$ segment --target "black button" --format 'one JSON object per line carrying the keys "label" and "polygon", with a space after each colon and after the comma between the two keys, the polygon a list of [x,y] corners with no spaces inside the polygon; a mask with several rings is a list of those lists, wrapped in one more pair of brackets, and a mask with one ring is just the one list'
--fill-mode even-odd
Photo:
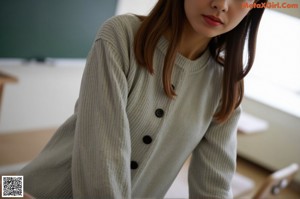
{"label": "black button", "polygon": [[162,118],[164,115],[164,111],[162,109],[158,109],[155,111],[155,115],[159,118]]}
{"label": "black button", "polygon": [[146,144],[151,144],[152,143],[152,139],[151,136],[150,136],[147,135],[143,137],[143,142]]}
{"label": "black button", "polygon": [[135,161],[131,161],[131,165],[130,165],[132,170],[134,170],[138,168],[138,163]]}
{"label": "black button", "polygon": [[175,86],[172,84],[171,86],[173,90],[175,90]]}

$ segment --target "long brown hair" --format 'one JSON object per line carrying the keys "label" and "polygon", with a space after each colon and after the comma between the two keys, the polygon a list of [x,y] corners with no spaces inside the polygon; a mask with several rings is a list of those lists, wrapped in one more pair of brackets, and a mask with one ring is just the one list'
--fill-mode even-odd
{"label": "long brown hair", "polygon": [[[217,121],[224,122],[241,102],[244,94],[244,90],[243,79],[250,70],[253,64],[255,55],[256,40],[258,28],[264,9],[260,8],[250,10],[246,17],[232,30],[226,33],[213,38],[211,40],[208,47],[214,59],[224,67],[222,90],[221,107],[214,116]],[[135,36],[134,47],[135,56],[138,64],[146,68],[152,74],[154,73],[153,64],[153,56],[158,41],[163,34],[169,29],[171,30],[171,37],[164,63],[163,74],[163,83],[165,92],[168,97],[173,98],[177,95],[172,87],[171,78],[172,71],[176,56],[179,40],[180,40],[184,24],[186,18],[184,8],[184,0],[159,0],[148,16],[138,16],[143,21]],[[247,37],[248,60],[244,69],[243,65],[243,53]],[[269,0],[261,0],[256,3],[264,3]]]}

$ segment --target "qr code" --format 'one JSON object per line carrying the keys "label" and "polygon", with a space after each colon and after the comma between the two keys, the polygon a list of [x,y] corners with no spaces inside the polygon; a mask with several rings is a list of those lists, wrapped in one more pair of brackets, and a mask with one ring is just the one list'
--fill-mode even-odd
{"label": "qr code", "polygon": [[23,197],[23,176],[2,176],[2,196],[3,198],[8,197]]}

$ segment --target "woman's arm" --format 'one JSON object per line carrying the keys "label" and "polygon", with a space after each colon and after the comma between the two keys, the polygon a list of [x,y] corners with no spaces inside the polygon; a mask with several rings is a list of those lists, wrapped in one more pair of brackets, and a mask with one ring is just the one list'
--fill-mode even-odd
{"label": "woman's arm", "polygon": [[237,124],[241,111],[240,106],[226,122],[220,124],[213,121],[205,135],[193,152],[189,172],[189,188],[190,198],[197,199],[197,198],[216,199],[225,199],[232,198],[231,183],[236,167],[236,154],[237,142],[236,138],[237,134]]}
{"label": "woman's arm", "polygon": [[82,81],[77,114],[77,119],[72,160],[72,185],[74,198],[123,198],[121,199],[131,198],[130,159],[131,149],[129,124],[126,113],[126,109],[128,90],[127,82],[121,56],[112,44],[99,38],[95,42],[88,58]]}

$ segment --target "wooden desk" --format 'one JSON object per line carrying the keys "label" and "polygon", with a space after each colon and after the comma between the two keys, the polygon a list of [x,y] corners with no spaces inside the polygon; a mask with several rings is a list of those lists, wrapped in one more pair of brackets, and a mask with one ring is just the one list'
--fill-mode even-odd
{"label": "wooden desk", "polygon": [[17,82],[17,78],[10,75],[2,72],[0,70],[0,110],[1,112],[1,107],[2,97],[4,89],[5,83],[13,83]]}

